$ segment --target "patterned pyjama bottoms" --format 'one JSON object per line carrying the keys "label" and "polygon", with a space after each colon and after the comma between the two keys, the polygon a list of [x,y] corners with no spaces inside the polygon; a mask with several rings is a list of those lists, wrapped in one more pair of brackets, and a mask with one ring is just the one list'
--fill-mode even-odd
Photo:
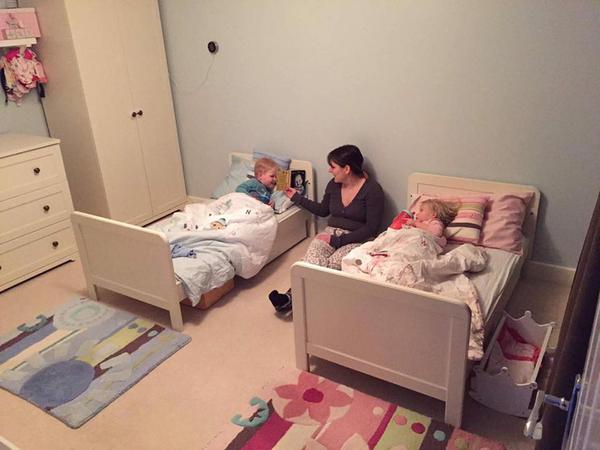
{"label": "patterned pyjama bottoms", "polygon": [[[360,243],[356,243],[348,244],[337,249],[319,239],[314,238],[310,244],[302,260],[303,261],[323,267],[339,270],[341,270],[341,261],[351,250],[361,245]],[[339,228],[329,227],[328,225],[322,233],[339,236],[340,235],[348,233],[348,231]]]}

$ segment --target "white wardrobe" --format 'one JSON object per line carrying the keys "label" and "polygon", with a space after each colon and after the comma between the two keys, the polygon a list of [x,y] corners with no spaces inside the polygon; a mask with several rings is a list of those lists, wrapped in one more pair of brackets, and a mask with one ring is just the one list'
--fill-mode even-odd
{"label": "white wardrobe", "polygon": [[24,0],[20,6],[35,6],[42,33],[36,48],[49,76],[43,103],[52,137],[60,138],[65,166],[75,209],[135,224],[145,224],[181,207],[187,200],[157,0]]}

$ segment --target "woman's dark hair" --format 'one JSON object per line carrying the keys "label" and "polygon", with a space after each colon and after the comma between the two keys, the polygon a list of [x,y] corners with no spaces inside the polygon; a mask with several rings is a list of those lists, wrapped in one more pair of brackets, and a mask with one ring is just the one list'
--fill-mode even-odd
{"label": "woman's dark hair", "polygon": [[364,159],[358,147],[354,145],[343,145],[333,150],[328,154],[327,159],[329,166],[333,162],[342,167],[349,166],[351,170],[355,175],[364,176],[362,166]]}

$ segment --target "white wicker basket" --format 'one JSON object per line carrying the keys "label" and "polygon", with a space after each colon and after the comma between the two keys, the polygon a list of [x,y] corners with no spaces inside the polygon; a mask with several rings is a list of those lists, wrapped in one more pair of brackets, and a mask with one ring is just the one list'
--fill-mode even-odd
{"label": "white wicker basket", "polygon": [[[532,317],[530,311],[526,311],[521,318],[515,319],[505,312],[480,363],[473,368],[474,375],[471,379],[471,389],[469,393],[472,398],[491,408],[504,413],[520,417],[528,417],[530,410],[529,405],[533,394],[539,386],[536,381],[552,330],[556,323],[538,324]],[[488,368],[492,351],[502,329],[505,323],[516,331],[530,344],[537,346],[540,350],[534,367],[526,382],[517,383],[509,372],[508,367],[502,367],[499,371]]]}

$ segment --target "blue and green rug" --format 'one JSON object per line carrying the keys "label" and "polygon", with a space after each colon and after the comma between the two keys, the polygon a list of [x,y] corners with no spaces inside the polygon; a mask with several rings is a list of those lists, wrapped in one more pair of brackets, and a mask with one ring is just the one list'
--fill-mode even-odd
{"label": "blue and green rug", "polygon": [[190,341],[190,337],[144,319],[85,298],[68,302],[52,312],[38,315],[31,323],[23,324],[8,334],[0,337],[0,386],[37,406],[73,428],[78,428],[131,387],[162,362]]}

